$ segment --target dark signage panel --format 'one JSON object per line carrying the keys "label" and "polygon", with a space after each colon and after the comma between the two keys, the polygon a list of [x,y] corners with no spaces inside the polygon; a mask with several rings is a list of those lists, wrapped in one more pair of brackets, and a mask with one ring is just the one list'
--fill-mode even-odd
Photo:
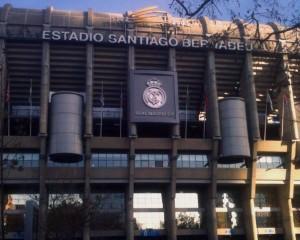
{"label": "dark signage panel", "polygon": [[146,71],[138,70],[130,72],[129,97],[129,117],[131,122],[140,122],[173,123],[179,123],[178,98],[177,77],[176,72],[166,71]]}

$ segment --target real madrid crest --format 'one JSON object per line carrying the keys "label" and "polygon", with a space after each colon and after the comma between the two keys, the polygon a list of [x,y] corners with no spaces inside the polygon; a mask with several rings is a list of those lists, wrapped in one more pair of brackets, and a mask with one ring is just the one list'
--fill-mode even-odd
{"label": "real madrid crest", "polygon": [[148,87],[144,90],[143,95],[143,100],[146,105],[151,108],[156,109],[160,108],[165,105],[167,98],[166,92],[161,87],[162,83],[156,78],[151,78],[151,79],[147,81],[147,83]]}

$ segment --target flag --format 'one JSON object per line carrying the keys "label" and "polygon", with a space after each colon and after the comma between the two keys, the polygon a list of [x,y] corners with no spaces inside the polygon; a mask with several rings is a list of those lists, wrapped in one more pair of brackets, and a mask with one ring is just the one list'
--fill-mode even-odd
{"label": "flag", "polygon": [[273,110],[273,103],[271,97],[269,93],[269,91],[267,91],[266,102],[268,105],[269,103],[270,109],[272,112]]}

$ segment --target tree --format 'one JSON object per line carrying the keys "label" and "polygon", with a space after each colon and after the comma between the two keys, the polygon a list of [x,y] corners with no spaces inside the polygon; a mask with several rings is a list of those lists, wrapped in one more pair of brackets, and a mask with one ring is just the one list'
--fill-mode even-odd
{"label": "tree", "polygon": [[[230,18],[233,22],[238,19],[242,19],[244,26],[251,24],[256,25],[255,34],[255,38],[259,39],[262,43],[268,40],[274,35],[287,33],[294,35],[296,39],[293,48],[299,50],[300,19],[300,1],[296,0],[254,0],[250,1],[230,0],[173,0],[170,2],[170,6],[175,12],[175,13],[182,17],[193,18],[199,18],[204,16],[208,16],[213,19]],[[262,37],[260,25],[263,23],[268,23],[273,22],[277,24],[279,28]],[[232,23],[224,32],[217,34],[217,37],[222,38],[228,36],[231,32],[235,30]]]}
{"label": "tree", "polygon": [[199,229],[200,227],[199,219],[198,219],[194,216],[188,215],[190,214],[183,213],[181,212],[178,216],[176,220],[177,222],[177,227],[180,229]]}

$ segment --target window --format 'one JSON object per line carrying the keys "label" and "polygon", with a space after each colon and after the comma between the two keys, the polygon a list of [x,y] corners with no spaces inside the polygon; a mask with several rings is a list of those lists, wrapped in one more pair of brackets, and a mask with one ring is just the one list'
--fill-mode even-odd
{"label": "window", "polygon": [[277,198],[277,189],[275,188],[258,188],[256,193],[255,200],[255,207],[256,215],[257,227],[262,228],[276,228],[281,227],[281,221],[280,217],[281,215],[279,205]]}
{"label": "window", "polygon": [[181,153],[183,154],[179,154],[177,161],[177,168],[207,168],[208,166],[208,159],[207,155],[203,154],[197,154]]}
{"label": "window", "polygon": [[124,193],[95,193],[91,195],[92,202],[92,206],[94,210],[91,216],[91,230],[117,230],[124,229],[125,223],[125,198]]}
{"label": "window", "polygon": [[220,189],[217,193],[217,199],[216,203],[217,221],[218,228],[228,228],[233,229],[242,227],[242,215],[243,211],[241,207],[241,203],[242,201],[240,197],[241,194],[240,191],[236,191],[225,189]]}
{"label": "window", "polygon": [[256,217],[257,227],[262,228],[276,228],[280,227],[280,223],[281,221],[280,216],[280,212],[256,212]]}
{"label": "window", "polygon": [[294,220],[295,227],[300,228],[300,211],[295,211],[293,212]]}
{"label": "window", "polygon": [[128,155],[125,153],[93,153],[92,156],[91,167],[104,168],[112,168],[127,167],[128,161]]}
{"label": "window", "polygon": [[15,168],[22,167],[20,168],[35,167],[39,167],[39,154],[37,153],[4,153],[3,156],[4,167],[11,168]]}
{"label": "window", "polygon": [[61,162],[54,162],[50,160],[48,160],[48,162],[47,166],[49,167],[53,167],[68,168],[79,168],[84,166],[84,161],[76,162],[67,163]]}
{"label": "window", "polygon": [[271,169],[278,168],[284,168],[284,157],[282,156],[258,156],[257,164],[257,168]]}
{"label": "window", "polygon": [[294,196],[292,201],[293,211],[294,221],[295,227],[300,228],[300,188],[298,187],[296,188],[295,189]]}
{"label": "window", "polygon": [[135,155],[135,167],[138,168],[168,168],[169,166],[169,158],[168,154],[160,153],[139,153]]}
{"label": "window", "polygon": [[4,205],[5,211],[4,219],[5,231],[9,236],[24,235],[26,222],[33,222],[32,229],[33,234],[37,234],[37,225],[33,225],[38,221],[38,214],[39,194],[9,194],[4,196],[5,206]]}
{"label": "window", "polygon": [[176,221],[178,229],[198,229],[202,227],[203,215],[204,209],[200,209],[199,206],[198,194],[196,193],[176,193],[175,203],[176,213]]}
{"label": "window", "polygon": [[134,200],[133,202],[134,208],[135,228],[139,230],[152,229],[164,229],[164,212],[161,193],[135,193],[134,196]]}
{"label": "window", "polygon": [[217,167],[220,168],[231,168],[229,169],[238,168],[246,168],[246,164],[243,160],[243,162],[236,163],[224,164],[217,164]]}
{"label": "window", "polygon": [[[267,207],[278,207],[279,205],[277,199],[275,194],[274,196],[274,189],[273,191],[269,189],[265,189],[263,190],[259,190],[256,192],[255,201],[255,206],[260,208]],[[275,192],[276,194],[276,191]]]}

